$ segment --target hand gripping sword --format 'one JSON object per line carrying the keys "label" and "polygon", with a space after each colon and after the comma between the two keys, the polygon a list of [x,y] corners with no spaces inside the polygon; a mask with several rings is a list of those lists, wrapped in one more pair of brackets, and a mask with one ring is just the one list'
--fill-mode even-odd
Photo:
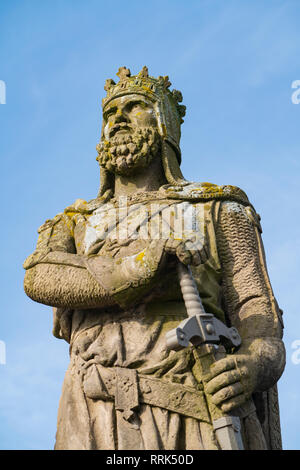
{"label": "hand gripping sword", "polygon": [[[229,350],[240,346],[241,340],[239,333],[234,327],[229,328],[212,314],[205,312],[197,287],[190,268],[179,261],[178,268],[178,274],[180,285],[188,316],[178,327],[171,330],[166,334],[167,345],[168,349],[175,350],[179,350],[189,346],[191,342],[197,349],[198,362],[203,375],[207,375],[213,362],[226,356],[225,348]],[[224,413],[218,408],[208,399],[208,406],[212,421],[213,428],[218,442],[222,450],[244,450],[241,432],[240,418],[230,413]],[[217,351],[215,345],[219,346]]]}

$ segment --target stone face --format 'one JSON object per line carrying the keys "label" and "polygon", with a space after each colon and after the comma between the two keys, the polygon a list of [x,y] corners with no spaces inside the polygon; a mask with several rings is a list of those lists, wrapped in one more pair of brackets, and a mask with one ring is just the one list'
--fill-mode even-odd
{"label": "stone face", "polygon": [[[99,195],[89,203],[80,199],[40,227],[37,248],[25,261],[25,291],[33,300],[54,307],[54,335],[70,343],[70,364],[66,374],[59,406],[55,449],[221,449],[212,421],[232,413],[239,417],[244,449],[279,449],[281,444],[278,402],[276,384],[285,367],[285,352],[282,340],[282,318],[268,278],[261,235],[260,218],[243,191],[236,187],[186,182],[180,170],[180,127],[185,112],[181,92],[171,91],[168,77],[150,78],[147,67],[134,77],[125,66],[118,71],[119,82],[106,80],[107,97],[103,101],[103,122],[101,140],[97,147],[101,178]],[[166,335],[188,317],[177,273],[178,261],[190,267],[205,310],[230,327],[235,326],[243,340],[239,349],[229,350],[190,346],[174,352],[167,348]]]}

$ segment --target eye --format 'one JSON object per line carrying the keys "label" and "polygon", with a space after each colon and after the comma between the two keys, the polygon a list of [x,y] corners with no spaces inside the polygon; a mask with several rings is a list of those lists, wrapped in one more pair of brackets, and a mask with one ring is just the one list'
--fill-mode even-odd
{"label": "eye", "polygon": [[129,112],[135,112],[140,111],[140,110],[145,108],[145,104],[141,102],[135,102],[137,103],[132,103],[130,107]]}
{"label": "eye", "polygon": [[112,109],[107,110],[104,115],[104,119],[107,121],[109,118],[110,117],[116,113],[116,108],[112,108]]}

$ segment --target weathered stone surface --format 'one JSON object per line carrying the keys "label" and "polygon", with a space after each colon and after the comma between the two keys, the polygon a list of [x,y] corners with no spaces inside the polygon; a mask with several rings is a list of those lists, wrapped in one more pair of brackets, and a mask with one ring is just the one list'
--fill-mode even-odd
{"label": "weathered stone surface", "polygon": [[[279,416],[276,383],[284,370],[285,352],[282,340],[282,318],[269,281],[261,237],[260,219],[244,192],[237,187],[187,182],[180,171],[180,127],[185,113],[181,93],[175,90],[171,92],[168,77],[151,78],[146,67],[136,76],[132,76],[128,68],[122,67],[118,71],[119,82],[106,80],[107,97],[103,100],[103,122],[101,140],[97,147],[101,178],[99,196],[88,202],[80,199],[40,227],[36,251],[25,260],[25,291],[34,300],[54,307],[54,336],[70,342],[70,364],[66,374],[59,407],[56,449],[220,449],[212,424],[212,412],[220,416],[233,411],[240,417],[244,447],[248,449],[277,449],[281,447]],[[237,328],[242,339],[241,347],[218,356],[211,366],[212,354],[191,346],[179,351],[168,351],[165,335],[188,316],[177,275],[178,260],[190,266],[205,309],[226,324]]]}

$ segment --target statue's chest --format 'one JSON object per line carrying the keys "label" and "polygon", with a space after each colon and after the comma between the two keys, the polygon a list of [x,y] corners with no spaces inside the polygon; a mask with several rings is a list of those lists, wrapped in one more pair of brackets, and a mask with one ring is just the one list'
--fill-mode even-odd
{"label": "statue's chest", "polygon": [[185,240],[195,238],[203,243],[206,232],[206,221],[204,205],[200,203],[194,204],[187,202],[158,201],[146,204],[135,204],[130,206],[124,205],[116,207],[108,203],[95,210],[92,214],[77,221],[74,233],[77,251],[86,254],[99,253],[108,250],[114,257],[116,249],[124,251],[130,255],[129,251],[137,252],[153,240],[157,240],[173,238]]}

